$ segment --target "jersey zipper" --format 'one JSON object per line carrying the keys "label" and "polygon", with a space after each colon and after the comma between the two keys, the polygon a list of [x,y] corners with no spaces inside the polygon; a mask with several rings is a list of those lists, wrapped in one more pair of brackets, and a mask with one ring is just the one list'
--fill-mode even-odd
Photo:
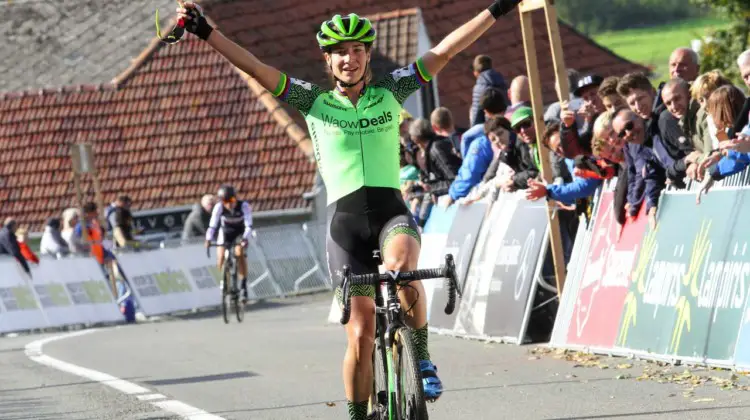
{"label": "jersey zipper", "polygon": [[359,132],[360,141],[361,159],[363,178],[363,183],[367,184],[366,183],[365,160],[364,156],[364,152],[363,137],[361,131],[361,127],[359,127],[359,118],[358,107],[364,97],[369,93],[365,89],[365,93],[358,98],[357,105],[353,104],[347,95],[340,93],[341,95],[345,97],[355,111],[356,120],[357,128]]}

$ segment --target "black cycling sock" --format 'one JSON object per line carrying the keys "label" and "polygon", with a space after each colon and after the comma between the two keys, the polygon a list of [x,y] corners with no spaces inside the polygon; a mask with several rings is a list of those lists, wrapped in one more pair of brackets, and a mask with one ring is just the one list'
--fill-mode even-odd
{"label": "black cycling sock", "polygon": [[241,278],[241,289],[246,289],[247,287],[247,278],[243,278],[245,277]]}
{"label": "black cycling sock", "polygon": [[361,402],[357,402],[347,401],[348,408],[349,414],[349,420],[367,420],[367,415],[368,401]]}
{"label": "black cycling sock", "polygon": [[428,330],[428,326],[426,323],[422,328],[416,329],[414,331],[415,346],[417,354],[418,360],[430,360],[430,354],[428,348],[428,338],[429,334]]}

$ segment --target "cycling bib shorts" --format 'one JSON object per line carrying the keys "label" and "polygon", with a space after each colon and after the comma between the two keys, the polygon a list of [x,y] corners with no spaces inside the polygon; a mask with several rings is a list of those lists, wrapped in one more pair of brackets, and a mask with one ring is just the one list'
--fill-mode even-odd
{"label": "cycling bib shorts", "polygon": [[[401,196],[399,179],[400,163],[399,115],[404,102],[414,92],[427,84],[432,79],[419,58],[415,63],[392,72],[364,89],[355,106],[340,90],[325,90],[314,84],[291,78],[283,73],[273,94],[303,113],[312,140],[318,168],[326,187],[328,210],[327,252],[330,275],[340,274],[344,264],[351,265],[353,274],[378,272],[377,262],[373,257],[373,251],[380,250],[397,234],[407,234],[419,240],[417,227]],[[374,296],[374,286],[352,287],[352,296]]]}

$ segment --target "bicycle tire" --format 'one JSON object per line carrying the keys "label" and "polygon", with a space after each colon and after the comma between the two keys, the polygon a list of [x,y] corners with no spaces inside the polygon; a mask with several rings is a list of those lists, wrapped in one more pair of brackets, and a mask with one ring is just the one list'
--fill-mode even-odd
{"label": "bicycle tire", "polygon": [[245,311],[244,310],[244,305],[242,304],[242,300],[240,297],[240,291],[233,296],[233,303],[235,307],[235,312],[237,320],[239,323],[243,322],[244,318]]}
{"label": "bicycle tire", "polygon": [[229,271],[226,262],[225,263],[222,272],[222,285],[223,283],[222,292],[222,312],[225,325],[230,322],[229,317],[229,309],[231,296],[228,290],[230,286],[229,275]]}
{"label": "bicycle tire", "polygon": [[399,407],[400,420],[428,420],[428,413],[425,399],[421,373],[419,366],[419,361],[416,356],[415,339],[414,341],[412,330],[407,327],[398,329],[397,333],[398,337],[396,347],[398,357],[396,363],[396,373],[399,377],[397,383],[402,386],[396,390],[397,402],[400,402]]}
{"label": "bicycle tire", "polygon": [[388,401],[387,364],[383,356],[385,352],[383,348],[385,344],[380,338],[376,338],[373,353],[373,391],[370,397],[368,409],[369,412],[379,411],[380,418],[386,418],[383,416],[387,413]]}

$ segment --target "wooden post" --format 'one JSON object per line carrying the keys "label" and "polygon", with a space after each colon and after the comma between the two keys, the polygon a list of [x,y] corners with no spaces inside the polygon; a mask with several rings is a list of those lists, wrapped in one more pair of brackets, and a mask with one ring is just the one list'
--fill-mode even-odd
{"label": "wooden post", "polygon": [[[544,108],[537,58],[537,52],[535,42],[532,15],[534,10],[544,9],[552,53],[560,100],[569,100],[569,91],[567,73],[564,63],[556,11],[552,0],[524,0],[519,8],[526,63],[528,74],[535,129],[543,179],[548,185],[553,182],[552,171],[548,150],[542,144],[542,138],[545,128],[543,117]],[[554,264],[558,296],[562,295],[566,276],[564,255],[562,246],[561,233],[555,205],[553,201],[547,201],[547,209],[550,232],[551,247]]]}

